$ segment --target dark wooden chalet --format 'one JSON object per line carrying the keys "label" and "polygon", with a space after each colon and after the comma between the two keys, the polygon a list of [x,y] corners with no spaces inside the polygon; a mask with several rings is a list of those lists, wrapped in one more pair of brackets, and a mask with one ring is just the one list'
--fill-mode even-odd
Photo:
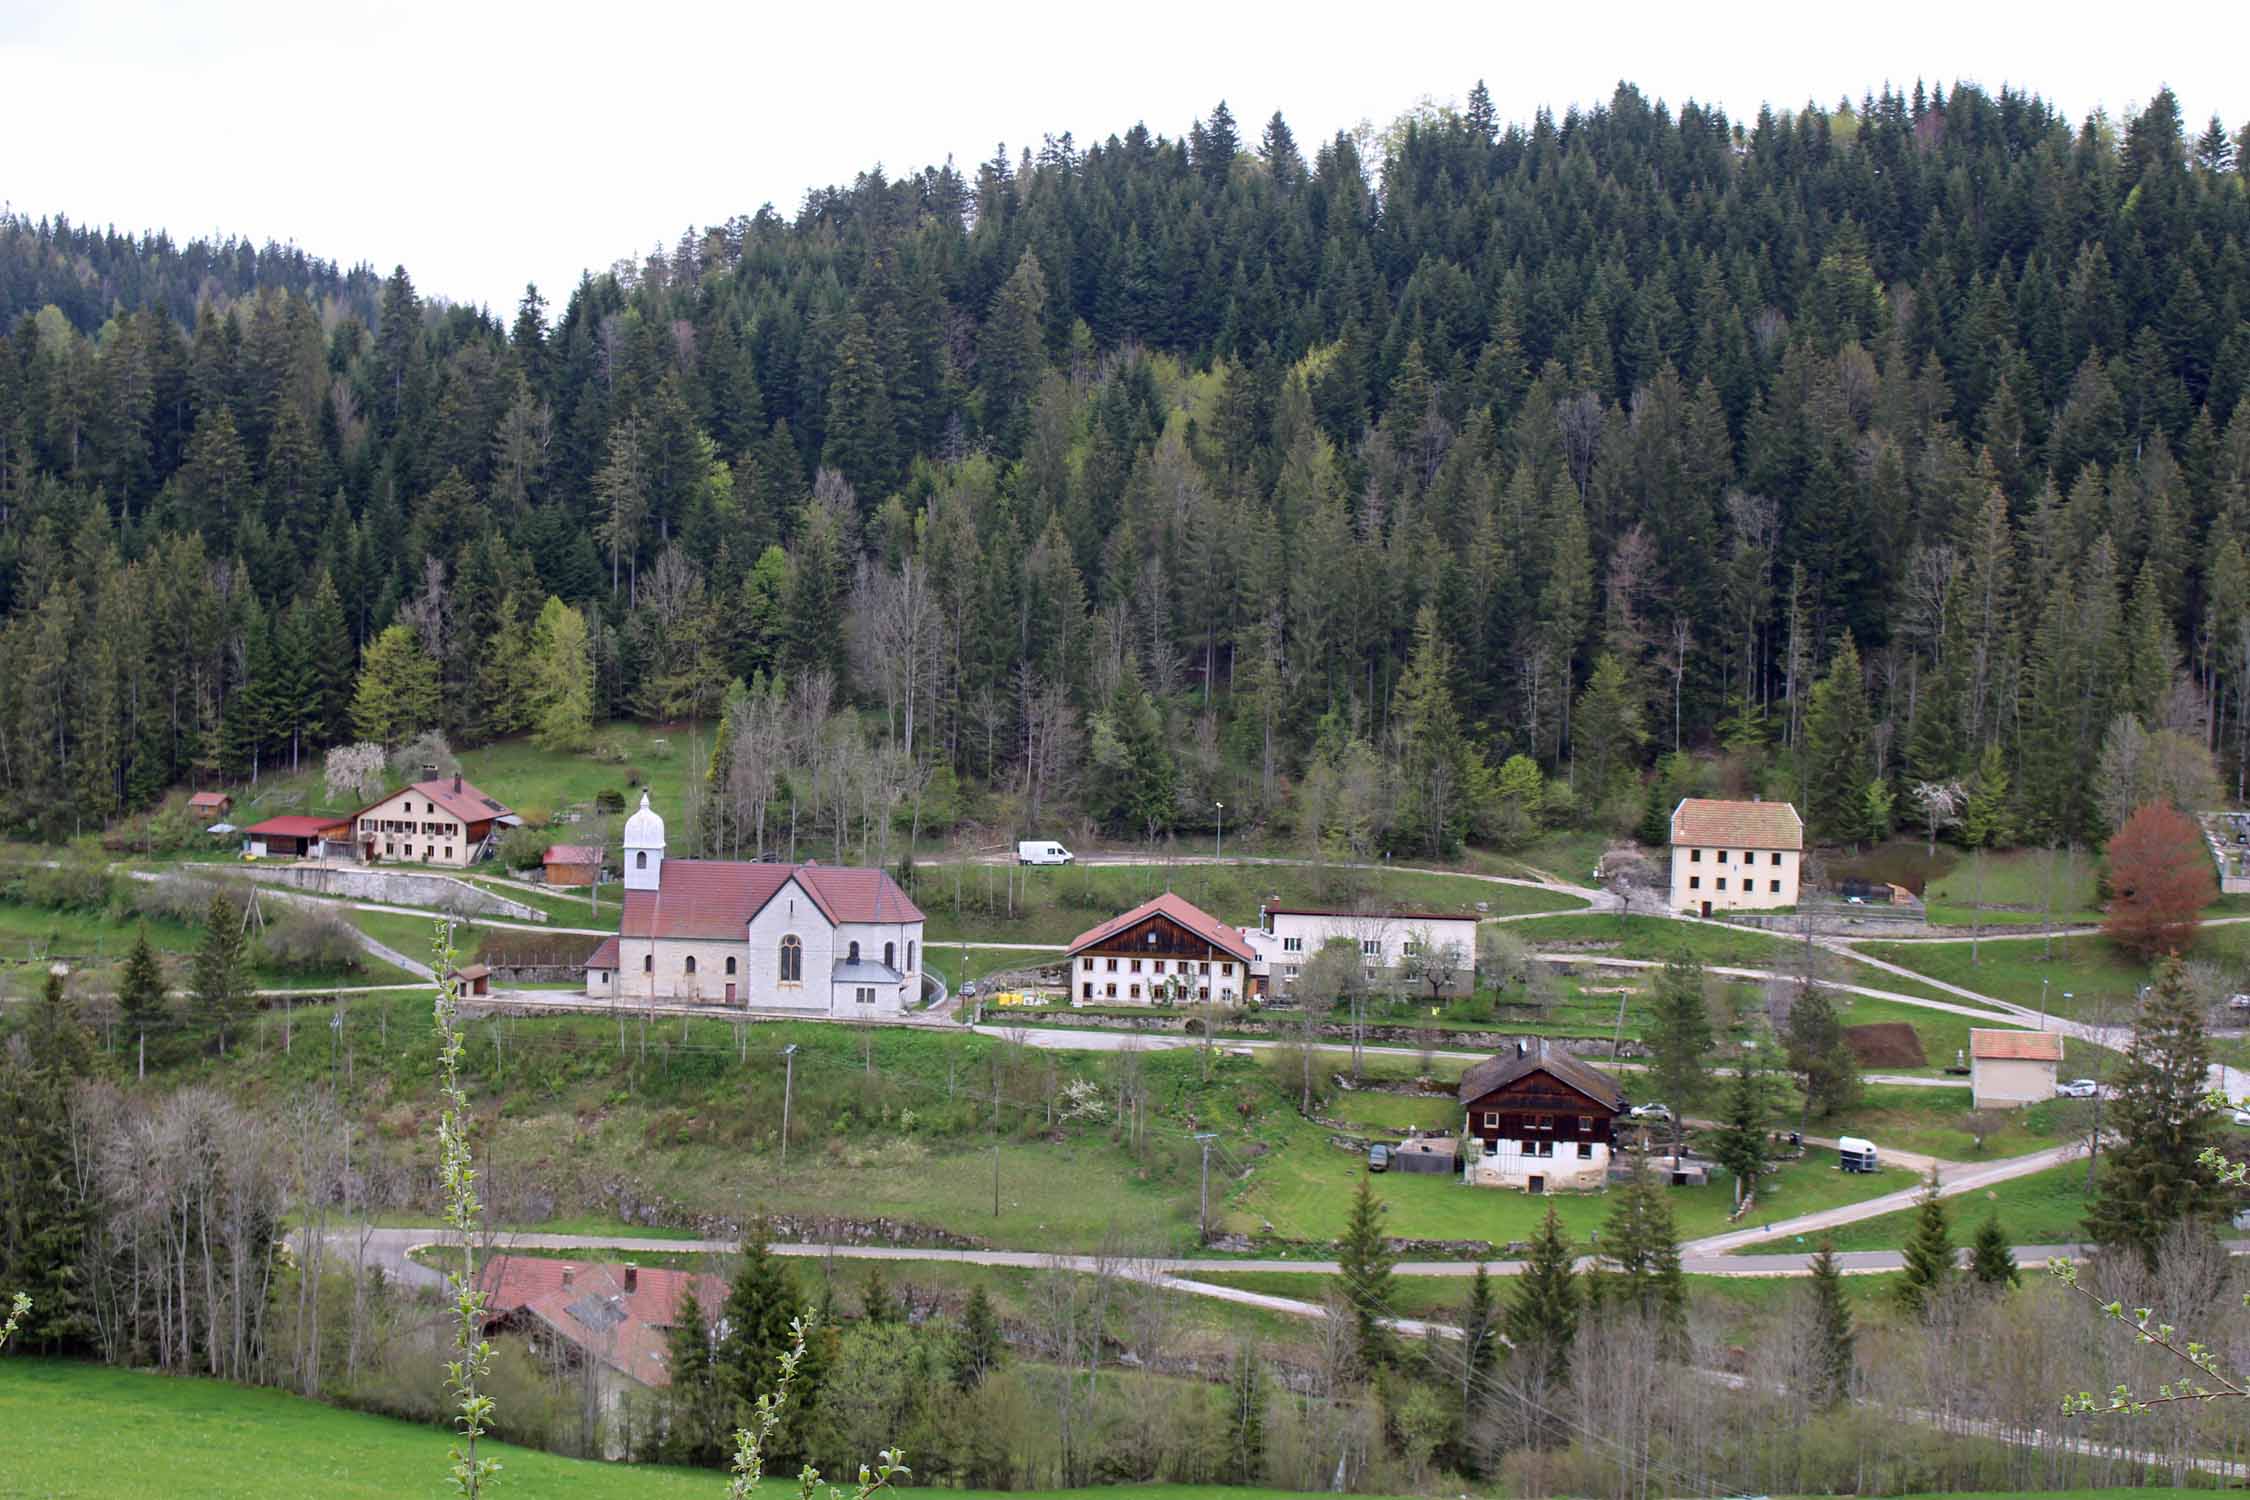
{"label": "dark wooden chalet", "polygon": [[1564,1053],[1544,1051],[1533,1044],[1473,1065],[1464,1073],[1458,1093],[1465,1110],[1465,1133],[1492,1148],[1504,1142],[1519,1143],[1526,1155],[1541,1155],[1540,1147],[1563,1141],[1609,1148],[1613,1143],[1614,1120],[1627,1109],[1624,1093],[1608,1076]]}
{"label": "dark wooden chalet", "polygon": [[1081,1004],[1236,1001],[1250,995],[1253,952],[1243,934],[1169,891],[1080,935],[1069,947],[1070,995]]}

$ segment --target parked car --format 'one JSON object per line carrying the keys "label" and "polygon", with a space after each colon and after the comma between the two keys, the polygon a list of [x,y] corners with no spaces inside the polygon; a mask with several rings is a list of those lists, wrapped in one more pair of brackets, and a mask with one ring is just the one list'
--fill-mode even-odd
{"label": "parked car", "polygon": [[2231,1113],[2232,1123],[2238,1126],[2250,1126],[2250,1108],[2236,1108]]}
{"label": "parked car", "polygon": [[2229,996],[2227,1003],[2230,1008],[2237,1010],[2250,1010],[2250,993],[2237,992]]}
{"label": "parked car", "polygon": [[967,981],[960,987],[959,994],[963,999],[975,999],[978,995],[978,984],[974,981]]}
{"label": "parked car", "polygon": [[1646,1123],[1669,1124],[1673,1122],[1674,1117],[1668,1106],[1662,1103],[1650,1103],[1633,1107],[1629,1112],[1629,1118]]}
{"label": "parked car", "polygon": [[2098,1095],[2098,1083],[2092,1078],[2079,1078],[2058,1083],[2055,1090],[2057,1097],[2082,1098],[2092,1098]]}
{"label": "parked car", "polygon": [[1389,1169],[1391,1158],[1391,1148],[1385,1144],[1375,1144],[1370,1147],[1368,1154],[1368,1171],[1373,1172],[1383,1172]]}
{"label": "parked car", "polygon": [[1034,841],[1020,841],[1018,845],[1019,865],[1057,865],[1073,863],[1074,854],[1058,842],[1047,840]]}

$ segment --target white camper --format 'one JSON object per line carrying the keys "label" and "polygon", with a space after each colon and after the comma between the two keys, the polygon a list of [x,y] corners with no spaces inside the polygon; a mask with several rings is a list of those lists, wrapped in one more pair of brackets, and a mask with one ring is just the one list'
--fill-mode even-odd
{"label": "white camper", "polygon": [[1058,842],[1050,841],[1023,841],[1018,843],[1018,859],[1020,865],[1064,865],[1072,863],[1074,859],[1072,852]]}

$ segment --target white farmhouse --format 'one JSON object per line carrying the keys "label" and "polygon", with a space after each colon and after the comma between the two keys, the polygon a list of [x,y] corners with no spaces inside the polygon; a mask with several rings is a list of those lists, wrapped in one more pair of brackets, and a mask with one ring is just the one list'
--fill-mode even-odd
{"label": "white farmhouse", "polygon": [[1688,798],[1679,802],[1671,818],[1671,910],[1709,916],[1715,911],[1791,907],[1798,903],[1804,840],[1803,822],[1789,803]]}
{"label": "white farmhouse", "polygon": [[623,837],[624,901],[620,935],[601,944],[585,963],[590,998],[702,1002],[754,1010],[851,1019],[898,1016],[918,999],[924,915],[885,871],[858,868],[665,858],[665,826],[644,792],[639,810],[628,820]]}
{"label": "white farmhouse", "polygon": [[1473,915],[1399,910],[1361,912],[1306,908],[1266,907],[1261,910],[1259,927],[1242,930],[1257,956],[1253,971],[1267,993],[1285,994],[1292,988],[1305,963],[1330,941],[1343,940],[1357,948],[1369,982],[1427,990],[1432,976],[1440,978],[1439,992],[1449,996],[1467,994],[1474,986],[1478,918]]}
{"label": "white farmhouse", "polygon": [[2057,1032],[1972,1027],[1970,1037],[1972,1105],[1973,1109],[2020,1108],[2055,1097],[2057,1068],[2064,1058],[2063,1036]]}

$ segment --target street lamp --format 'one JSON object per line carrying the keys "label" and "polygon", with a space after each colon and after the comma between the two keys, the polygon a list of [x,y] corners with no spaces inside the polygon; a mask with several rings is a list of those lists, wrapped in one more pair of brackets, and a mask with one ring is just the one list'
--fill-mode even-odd
{"label": "street lamp", "polygon": [[2047,1005],[2048,988],[2050,981],[2048,976],[2042,975],[2042,984],[2041,1025],[2044,1030]]}
{"label": "street lamp", "polygon": [[1224,803],[1215,801],[1215,807],[1217,811],[1217,821],[1215,833],[1215,847],[1214,862],[1219,862],[1223,853],[1223,817]]}
{"label": "street lamp", "polygon": [[797,1044],[788,1044],[781,1050],[785,1061],[785,1091],[784,1112],[781,1135],[780,1166],[782,1173],[786,1174],[786,1157],[791,1103],[793,1095],[793,1059],[798,1050]]}

